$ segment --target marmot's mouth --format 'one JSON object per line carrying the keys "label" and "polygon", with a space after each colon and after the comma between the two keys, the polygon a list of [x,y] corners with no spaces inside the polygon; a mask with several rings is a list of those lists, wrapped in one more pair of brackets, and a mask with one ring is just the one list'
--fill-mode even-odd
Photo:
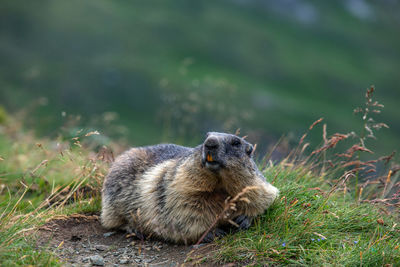
{"label": "marmot's mouth", "polygon": [[218,170],[221,166],[221,163],[213,158],[212,154],[211,153],[207,153],[205,159],[205,167],[209,169],[214,171]]}
{"label": "marmot's mouth", "polygon": [[206,163],[208,163],[214,165],[220,165],[220,162],[216,160],[213,157],[211,153],[207,153],[206,158]]}
{"label": "marmot's mouth", "polygon": [[221,166],[220,163],[215,161],[211,162],[207,161],[205,165],[206,167],[207,168],[211,170],[216,170],[220,169]]}

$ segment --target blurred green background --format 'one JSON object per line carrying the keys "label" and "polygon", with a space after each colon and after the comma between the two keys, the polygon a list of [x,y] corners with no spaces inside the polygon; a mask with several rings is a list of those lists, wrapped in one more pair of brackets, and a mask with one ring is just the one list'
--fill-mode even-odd
{"label": "blurred green background", "polygon": [[[96,128],[111,140],[124,137],[130,145],[142,145],[163,142],[176,142],[186,145],[198,144],[206,132],[211,130],[235,132],[237,128],[253,142],[261,144],[261,150],[265,150],[283,135],[290,141],[298,140],[312,122],[323,116],[328,126],[328,134],[362,129],[361,117],[353,115],[353,109],[363,104],[365,89],[373,84],[377,87],[375,98],[385,105],[383,113],[376,116],[377,120],[387,123],[392,128],[381,130],[378,136],[379,142],[371,145],[376,150],[388,152],[399,147],[400,129],[398,104],[400,97],[400,3],[394,0],[376,1],[355,0],[327,1],[295,0],[269,1],[265,0],[173,1],[40,0],[30,1],[2,0],[0,4],[0,104],[10,113],[25,110],[29,127],[33,127],[38,135],[55,136],[60,134],[60,126],[73,125],[73,129]],[[321,139],[321,130],[310,137],[318,144]]]}

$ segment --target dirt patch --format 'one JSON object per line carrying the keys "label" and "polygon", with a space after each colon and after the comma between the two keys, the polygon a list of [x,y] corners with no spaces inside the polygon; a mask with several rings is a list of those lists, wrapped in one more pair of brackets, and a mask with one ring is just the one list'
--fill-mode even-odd
{"label": "dirt patch", "polygon": [[37,233],[37,244],[41,247],[45,247],[54,252],[65,262],[75,266],[89,266],[93,265],[108,266],[180,266],[183,264],[186,266],[198,265],[205,266],[215,266],[215,264],[205,260],[206,256],[216,248],[212,245],[205,245],[193,251],[193,246],[176,245],[153,240],[140,240],[134,237],[129,237],[126,233],[121,231],[113,232],[108,231],[101,227],[98,214],[88,215],[83,215],[77,214],[66,217],[58,217],[53,219],[40,228]]}

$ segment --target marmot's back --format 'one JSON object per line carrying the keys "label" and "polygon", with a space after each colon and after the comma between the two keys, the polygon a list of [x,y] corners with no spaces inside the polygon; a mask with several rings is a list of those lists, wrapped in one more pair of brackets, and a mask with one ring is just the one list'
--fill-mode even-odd
{"label": "marmot's back", "polygon": [[254,216],[263,212],[273,201],[277,197],[278,190],[266,182],[252,159],[252,146],[243,139],[233,135],[214,133],[210,133],[203,145],[193,148],[189,148],[170,144],[136,148],[129,150],[118,157],[110,169],[103,186],[102,212],[102,225],[107,228],[125,227],[132,228],[144,234],[153,235],[172,241],[190,243],[195,242],[213,223],[217,215],[223,211],[224,201],[228,196],[234,196],[247,186],[257,186],[257,190],[249,195],[250,203],[242,206],[238,205],[239,210],[235,216],[243,215]]}
{"label": "marmot's back", "polygon": [[118,197],[123,188],[132,184],[134,180],[135,180],[148,169],[153,166],[167,160],[184,157],[191,152],[192,148],[185,147],[173,144],[162,144],[160,145],[143,147],[133,148],[125,152],[116,158],[115,162],[112,165],[103,186],[103,196],[114,198]]}

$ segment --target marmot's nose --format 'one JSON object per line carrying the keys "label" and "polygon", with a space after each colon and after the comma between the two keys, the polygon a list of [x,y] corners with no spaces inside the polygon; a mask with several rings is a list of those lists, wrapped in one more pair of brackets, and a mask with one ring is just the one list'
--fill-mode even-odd
{"label": "marmot's nose", "polygon": [[217,150],[219,146],[219,142],[218,142],[217,138],[213,137],[208,137],[210,138],[207,138],[204,144],[205,147],[209,150]]}

